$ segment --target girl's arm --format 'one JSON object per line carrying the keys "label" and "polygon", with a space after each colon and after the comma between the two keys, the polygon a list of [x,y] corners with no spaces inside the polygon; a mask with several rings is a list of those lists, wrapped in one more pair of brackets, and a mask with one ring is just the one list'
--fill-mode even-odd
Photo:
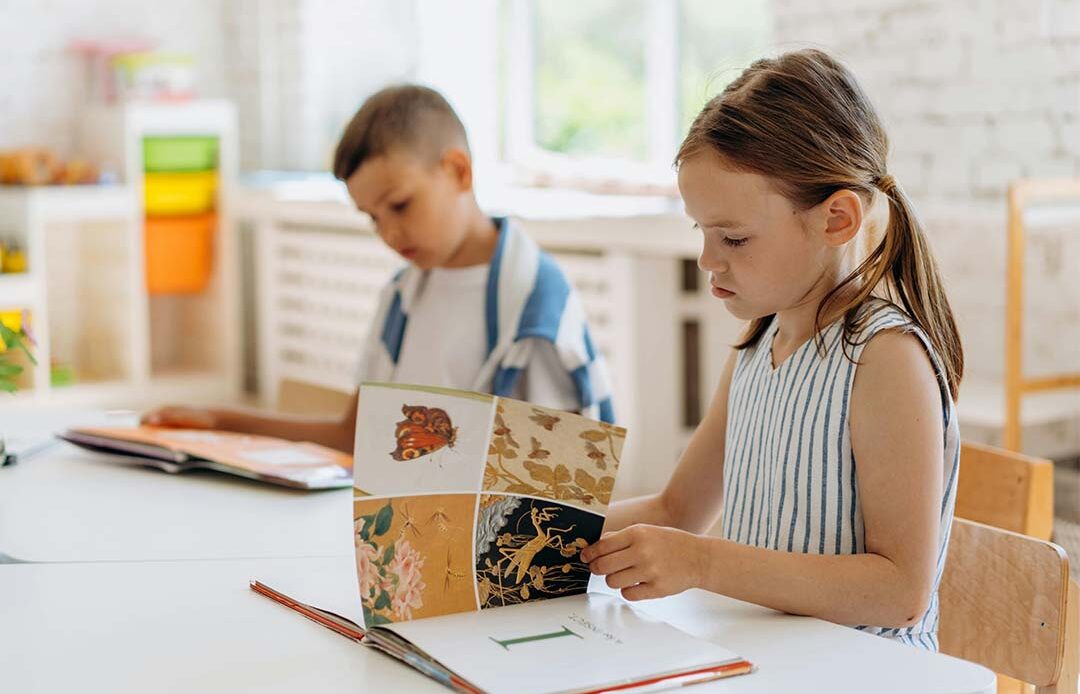
{"label": "girl's arm", "polygon": [[941,392],[931,364],[917,336],[888,331],[874,338],[864,349],[853,387],[850,423],[865,534],[866,554],[830,556],[792,553],[757,548],[667,528],[637,525],[607,536],[581,553],[595,573],[607,575],[608,586],[622,589],[628,599],[654,598],[697,587],[791,613],[808,615],[840,623],[900,627],[915,623],[925,613],[932,591],[937,555],[943,468],[943,432]]}
{"label": "girl's arm", "polygon": [[708,531],[718,518],[723,491],[723,472],[728,396],[736,354],[734,350],[729,356],[723,370],[718,388],[702,421],[696,429],[670,480],[661,492],[617,502],[609,507],[604,532],[616,531],[636,523],[675,527],[698,533]]}

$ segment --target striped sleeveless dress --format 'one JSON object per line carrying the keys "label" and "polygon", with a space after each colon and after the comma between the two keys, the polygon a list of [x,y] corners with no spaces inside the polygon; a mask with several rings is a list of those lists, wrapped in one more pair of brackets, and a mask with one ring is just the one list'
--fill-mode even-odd
{"label": "striped sleeveless dress", "polygon": [[[846,356],[842,339],[842,321],[836,321],[822,332],[826,349],[822,354],[813,338],[801,346],[774,370],[770,350],[779,325],[775,317],[755,346],[738,352],[729,394],[725,457],[722,529],[723,538],[748,545],[782,551],[833,555],[865,553],[864,530],[849,424],[850,399],[857,366]],[[857,361],[870,338],[884,330],[899,329],[919,336],[938,374],[943,406],[944,460],[938,556],[932,598],[922,620],[910,627],[894,629],[861,624],[854,628],[929,650],[937,650],[938,593],[952,521],[959,461],[959,432],[953,403],[940,361],[925,335],[897,306],[874,298],[862,310],[872,312],[856,340],[861,344],[846,350]]]}

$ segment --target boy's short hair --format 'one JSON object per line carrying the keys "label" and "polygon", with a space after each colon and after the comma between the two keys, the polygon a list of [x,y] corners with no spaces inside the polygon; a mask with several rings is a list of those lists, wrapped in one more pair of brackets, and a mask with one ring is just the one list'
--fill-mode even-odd
{"label": "boy's short hair", "polygon": [[433,89],[413,84],[402,84],[384,88],[368,98],[347,125],[336,149],[333,166],[335,178],[345,181],[368,159],[386,154],[396,148],[402,147],[429,161],[437,161],[448,147],[458,146],[468,151],[468,143],[464,126],[453,109],[443,96]]}

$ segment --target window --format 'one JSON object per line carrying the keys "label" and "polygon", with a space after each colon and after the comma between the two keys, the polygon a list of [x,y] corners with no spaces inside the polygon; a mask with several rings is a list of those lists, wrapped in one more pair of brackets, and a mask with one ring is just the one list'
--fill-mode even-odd
{"label": "window", "polygon": [[567,154],[608,156],[644,160],[647,156],[646,122],[641,108],[645,94],[645,41],[647,0],[591,0],[578,4],[578,10],[570,12],[559,2],[539,2],[534,5],[533,18],[534,46],[534,134],[536,145],[545,150]]}
{"label": "window", "polygon": [[770,29],[770,18],[766,4],[761,0],[680,0],[679,43],[680,54],[679,69],[679,132],[684,133],[707,100],[721,91],[747,66],[766,51]]}
{"label": "window", "polygon": [[499,5],[502,158],[525,172],[526,180],[616,181],[670,186],[673,181],[671,160],[685,130],[707,99],[719,91],[768,45],[769,19],[765,0],[502,0]]}

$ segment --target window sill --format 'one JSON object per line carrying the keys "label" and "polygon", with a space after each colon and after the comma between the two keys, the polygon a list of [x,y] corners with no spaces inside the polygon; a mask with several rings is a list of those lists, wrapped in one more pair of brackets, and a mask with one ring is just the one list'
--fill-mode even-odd
{"label": "window sill", "polygon": [[[674,188],[624,182],[593,182],[589,185],[569,185],[570,180],[547,179],[540,185],[522,185],[517,182],[509,183],[510,176],[477,176],[477,197],[481,208],[492,214],[513,216],[528,220],[550,220],[645,217],[684,217],[683,208]],[[238,204],[248,208],[253,217],[264,204],[287,204],[295,209],[314,205],[322,207],[347,207],[352,214],[363,217],[353,209],[343,185],[330,175],[299,172],[257,172],[240,178],[242,197]]]}

